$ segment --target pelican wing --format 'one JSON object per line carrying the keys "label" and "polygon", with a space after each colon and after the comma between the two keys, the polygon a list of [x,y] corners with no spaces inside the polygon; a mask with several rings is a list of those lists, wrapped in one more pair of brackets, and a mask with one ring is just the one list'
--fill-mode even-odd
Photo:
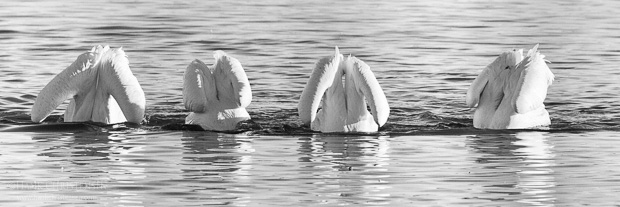
{"label": "pelican wing", "polygon": [[[214,71],[222,72],[227,80],[231,81],[232,88],[232,92],[234,95],[234,100],[238,106],[243,107],[247,107],[250,103],[252,99],[252,94],[250,84],[245,72],[242,66],[238,60],[228,55],[222,51],[218,50],[219,51],[215,51],[213,55],[216,61],[216,63]],[[220,90],[219,86],[217,90]]]}
{"label": "pelican wing", "polygon": [[379,126],[383,126],[387,121],[390,112],[390,108],[387,101],[386,97],[379,83],[368,65],[362,61],[357,58],[353,57],[349,57],[347,60],[347,66],[352,67],[353,76],[357,87],[367,99],[371,110],[371,112],[374,116],[374,120]]}
{"label": "pelican wing", "polygon": [[117,48],[119,49],[109,50],[104,53],[100,61],[99,82],[99,86],[110,94],[115,99],[128,122],[141,123],[144,116],[145,108],[145,95],[137,79],[130,70],[129,62],[122,48]]}
{"label": "pelican wing", "polygon": [[491,69],[488,65],[474,80],[468,90],[466,96],[466,103],[468,107],[472,108],[476,107],[476,106],[479,102],[481,95],[490,79],[490,71]]}
{"label": "pelican wing", "polygon": [[516,89],[517,95],[513,97],[512,103],[517,113],[523,114],[542,106],[547,93],[547,88],[553,83],[554,76],[546,64],[544,59],[544,55],[540,54],[537,50],[538,44],[530,50],[524,60],[520,63],[515,72],[521,73]]}
{"label": "pelican wing", "polygon": [[468,107],[473,108],[479,104],[480,98],[482,94],[485,90],[490,80],[494,80],[498,78],[504,74],[508,74],[505,69],[514,69],[517,64],[523,59],[522,54],[522,49],[514,50],[502,53],[478,75],[471,85],[467,92],[466,99],[466,103]]}
{"label": "pelican wing", "polygon": [[342,58],[337,47],[336,47],[334,56],[322,58],[317,63],[302,93],[298,106],[298,113],[303,124],[308,125],[315,119],[320,102],[325,92],[332,84]]}
{"label": "pelican wing", "polygon": [[185,70],[183,88],[183,99],[186,109],[187,109],[193,112],[205,112],[207,107],[207,96],[205,88],[207,86],[205,82],[205,74],[210,74],[210,70],[202,61],[198,60],[194,60]]}
{"label": "pelican wing", "polygon": [[94,48],[93,51],[84,53],[77,58],[72,64],[52,79],[41,91],[37,97],[31,111],[31,120],[34,122],[41,122],[50,114],[62,103],[66,100],[76,95],[80,89],[84,87],[85,84],[91,84],[96,81],[96,70],[93,66],[95,63],[95,54],[93,54]]}

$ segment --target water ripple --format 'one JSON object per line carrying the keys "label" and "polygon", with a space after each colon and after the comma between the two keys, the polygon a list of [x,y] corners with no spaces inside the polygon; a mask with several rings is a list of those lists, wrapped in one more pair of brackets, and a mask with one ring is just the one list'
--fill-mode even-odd
{"label": "water ripple", "polygon": [[[3,11],[0,16],[0,43],[3,47],[0,63],[0,128],[5,129],[29,124],[31,107],[41,88],[80,55],[95,45],[124,46],[131,68],[143,87],[147,98],[146,123],[139,129],[120,126],[75,126],[65,133],[83,132],[102,141],[99,145],[114,145],[114,133],[161,133],[166,131],[195,129],[182,124],[187,113],[182,103],[182,73],[189,63],[197,58],[210,64],[212,50],[224,50],[241,61],[252,84],[254,102],[247,108],[253,120],[243,124],[242,131],[256,135],[316,136],[300,123],[296,109],[299,96],[317,60],[331,54],[337,45],[343,53],[359,57],[371,67],[386,94],[392,112],[387,124],[376,135],[396,136],[482,134],[467,138],[468,149],[482,155],[472,160],[482,166],[472,171],[475,176],[445,179],[412,177],[412,181],[422,183],[419,194],[414,198],[399,192],[389,192],[391,198],[432,202],[438,205],[477,205],[483,200],[499,205],[518,200],[521,204],[546,205],[553,200],[562,205],[567,198],[553,198],[547,190],[560,186],[566,180],[556,180],[557,184],[551,186],[549,176],[561,173],[547,171],[562,160],[541,168],[521,166],[524,162],[538,167],[548,161],[529,151],[528,143],[519,143],[520,137],[508,136],[500,137],[513,142],[501,142],[485,135],[491,133],[514,134],[521,131],[485,131],[472,129],[472,110],[465,107],[464,100],[467,89],[476,75],[500,53],[515,48],[528,48],[539,42],[541,52],[553,63],[549,65],[557,79],[549,89],[545,104],[552,118],[552,125],[539,133],[601,133],[606,130],[619,131],[620,100],[614,92],[619,90],[617,64],[620,45],[617,26],[620,22],[614,10],[620,5],[613,0],[585,4],[559,1],[530,2],[514,1],[491,2],[451,1],[330,2],[322,0],[317,2],[247,1],[232,2],[206,1],[191,2],[147,1],[35,2],[10,0],[3,3]],[[154,151],[182,161],[189,178],[218,174],[223,176],[195,186],[179,177],[143,183],[112,186],[118,191],[105,196],[127,198],[116,206],[145,200],[138,191],[159,191],[156,195],[194,198],[194,193],[160,190],[156,185],[183,185],[198,192],[213,191],[224,192],[223,196],[210,195],[213,204],[231,203],[248,206],[249,180],[242,180],[253,176],[244,168],[250,165],[244,150],[255,150],[252,141],[223,140],[237,144],[221,145],[215,142],[178,143],[172,151],[194,147],[196,152],[209,153],[213,150],[200,151],[200,147],[218,148],[213,152],[230,155],[218,157],[166,154],[159,148]],[[291,162],[303,160],[306,168],[319,170],[307,178],[326,192],[318,201],[304,197],[299,199],[315,204],[360,204],[364,202],[380,205],[390,202],[381,192],[386,185],[397,190],[400,186],[396,179],[386,184],[375,178],[336,173],[375,170],[360,160],[346,160],[342,149],[328,144],[343,145],[342,141],[325,138],[298,139],[305,148],[299,157],[291,156]],[[122,162],[107,169],[84,169],[84,172],[111,172],[109,179],[127,182],[144,177],[149,165],[158,162],[157,158],[125,157],[124,153],[142,150],[115,146],[105,149],[92,146],[73,148],[70,144],[55,148],[51,147],[39,157],[60,158],[69,163],[87,168],[92,163]],[[498,180],[507,179],[508,184],[488,183],[466,192],[459,190],[460,184],[454,184],[455,190],[439,189],[432,184],[447,182],[466,184],[468,179],[482,182],[489,172]],[[268,192],[265,199],[294,195],[272,192],[278,184],[287,185],[294,176],[289,174],[274,178],[265,174],[253,181],[273,184],[257,190]],[[348,140],[353,146],[365,145],[352,154],[360,157],[382,154],[371,150],[382,147],[375,140]],[[52,123],[61,122],[65,102],[47,120]],[[414,152],[425,151],[414,144],[433,148],[429,143],[415,142],[407,149]],[[569,171],[590,165],[570,163],[558,168]],[[328,176],[344,176],[356,181],[339,184]],[[588,179],[577,179],[570,185],[591,187]],[[429,163],[403,163],[404,167],[415,169]],[[15,170],[30,169],[25,162],[6,169]],[[426,157],[403,150],[397,156]],[[241,177],[237,190],[226,185]],[[519,165],[503,174],[493,170]],[[294,190],[314,192],[309,185]],[[453,159],[436,154],[438,162]],[[561,188],[556,195],[574,195]],[[177,169],[155,169],[163,174]],[[428,141],[442,141],[427,137],[415,138]],[[600,178],[592,183],[608,186]],[[35,175],[48,176],[49,172],[37,171]],[[579,197],[587,201],[597,200],[584,195]],[[206,166],[224,165],[217,169]],[[111,158],[99,160],[104,154]],[[84,196],[98,192],[86,191]]]}

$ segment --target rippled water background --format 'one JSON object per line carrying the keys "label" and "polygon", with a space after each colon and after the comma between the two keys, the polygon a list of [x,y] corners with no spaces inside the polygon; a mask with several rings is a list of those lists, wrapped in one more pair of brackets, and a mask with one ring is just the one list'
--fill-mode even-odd
{"label": "rippled water background", "polygon": [[[0,122],[5,129],[29,121],[29,111],[39,91],[57,74],[94,45],[122,46],[129,57],[131,68],[146,93],[149,124],[140,129],[84,127],[58,132],[20,133],[0,132],[0,205],[61,205],[190,206],[212,204],[243,206],[368,204],[374,205],[507,206],[537,205],[550,206],[619,204],[620,168],[617,154],[620,105],[619,91],[620,33],[619,1],[555,1],[533,2],[511,1],[204,1],[61,1],[9,1],[0,5]],[[316,60],[331,53],[337,45],[343,54],[353,54],[370,65],[385,92],[392,109],[388,123],[378,135],[325,135],[310,133],[299,127],[296,104]],[[484,131],[471,128],[471,110],[464,106],[466,89],[476,75],[501,52],[514,48],[530,48],[536,43],[551,62],[550,67],[557,77],[545,101],[553,123],[549,131]],[[182,122],[187,113],[182,104],[182,75],[186,66],[196,58],[212,64],[211,51],[223,50],[240,60],[251,82],[254,99],[248,110],[260,129],[237,135],[169,130],[162,126]],[[55,114],[62,114],[62,106]]]}

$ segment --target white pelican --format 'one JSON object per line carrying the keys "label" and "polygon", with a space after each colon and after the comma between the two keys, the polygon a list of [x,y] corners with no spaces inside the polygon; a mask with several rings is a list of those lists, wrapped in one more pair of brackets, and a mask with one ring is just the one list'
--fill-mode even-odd
{"label": "white pelican", "polygon": [[64,116],[64,122],[77,122],[90,121],[108,124],[112,123],[129,122],[140,124],[144,116],[145,104],[145,98],[144,93],[138,81],[129,68],[129,62],[122,48],[111,49],[107,46],[97,46],[79,56],[76,61],[55,77],[43,88],[37,97],[31,112],[31,121],[36,122],[41,122],[65,100],[71,99]]}
{"label": "white pelican", "polygon": [[545,56],[541,54],[537,51],[538,45],[528,51],[527,56],[523,57],[523,49],[510,51],[503,53],[484,69],[480,74],[473,82],[467,92],[466,101],[467,106],[471,108],[476,107],[474,115],[474,127],[478,128],[499,129],[517,129],[541,127],[550,125],[550,118],[543,102],[546,97],[548,87],[553,83],[554,76],[546,64]]}
{"label": "white pelican", "polygon": [[[345,59],[336,46],[334,56],[320,59],[304,89],[298,105],[298,112],[302,122],[306,125],[310,125],[312,130],[324,132],[376,132],[380,126],[384,125],[388,118],[390,109],[386,98],[379,84],[369,66],[362,61],[354,57],[350,56]],[[322,109],[318,110],[319,104],[324,95]],[[367,98],[372,114],[368,112],[366,102]]]}
{"label": "white pelican", "polygon": [[192,124],[199,125],[206,130],[225,131],[234,130],[238,122],[250,119],[249,115],[245,108],[249,105],[252,99],[252,93],[248,79],[239,61],[223,52],[218,50],[213,53],[215,60],[214,65],[210,67],[199,60],[194,60],[187,68],[184,75],[183,94],[183,98],[186,109],[192,111],[186,118],[186,124]]}

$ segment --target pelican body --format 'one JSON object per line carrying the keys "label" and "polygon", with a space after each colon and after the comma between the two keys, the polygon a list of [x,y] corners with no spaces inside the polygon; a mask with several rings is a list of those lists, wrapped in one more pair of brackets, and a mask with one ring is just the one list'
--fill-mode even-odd
{"label": "pelican body", "polygon": [[138,81],[129,68],[129,62],[122,48],[111,49],[107,46],[95,46],[90,51],[78,56],[76,61],[52,79],[41,91],[37,97],[31,112],[31,121],[36,122],[41,122],[66,100],[70,98],[70,102],[64,114],[64,122],[79,122],[90,121],[108,124],[112,123],[129,122],[140,124],[144,116],[145,104],[145,95]]}
{"label": "pelican body", "polygon": [[467,92],[466,101],[467,107],[476,108],[473,120],[475,128],[496,129],[520,129],[542,127],[550,125],[550,120],[549,115],[543,103],[546,97],[548,87],[553,83],[554,76],[546,64],[545,56],[537,52],[538,44],[534,48],[530,49],[525,57],[523,57],[523,49],[515,50],[503,53],[484,69],[473,82]]}
{"label": "pelican body", "polygon": [[[315,68],[301,95],[298,110],[299,115],[304,125],[310,125],[311,129],[315,131],[328,132],[376,132],[379,128],[385,124],[388,118],[390,109],[384,93],[369,66],[362,61],[354,57],[350,56],[345,59],[336,46],[334,57],[333,56],[320,59]],[[372,113],[367,110],[367,100]],[[322,98],[322,108],[318,109]]]}
{"label": "pelican body", "polygon": [[235,130],[238,122],[250,119],[249,115],[245,108],[250,104],[252,97],[252,93],[248,79],[239,61],[220,50],[214,52],[215,64],[210,67],[201,61],[196,59],[187,67],[184,75],[183,94],[183,98],[186,109],[192,111],[186,118],[186,124],[191,124],[200,125],[204,130],[225,131]]}

